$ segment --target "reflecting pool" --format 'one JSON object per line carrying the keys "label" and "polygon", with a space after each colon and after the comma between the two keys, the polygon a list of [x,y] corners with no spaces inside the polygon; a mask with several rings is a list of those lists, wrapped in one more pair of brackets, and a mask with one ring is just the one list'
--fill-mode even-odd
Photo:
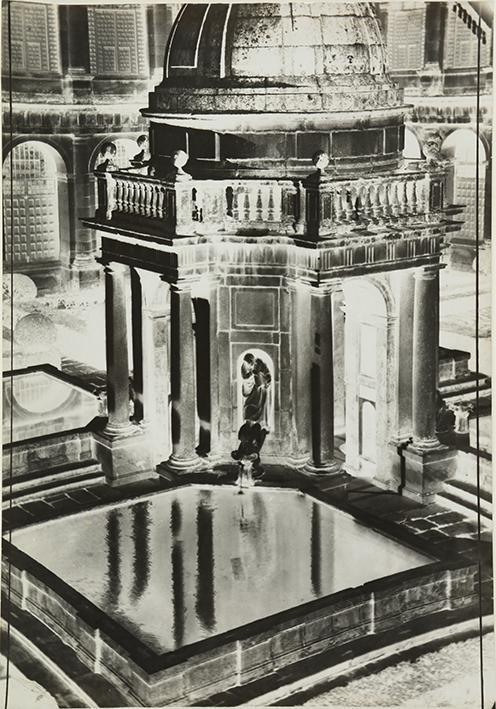
{"label": "reflecting pool", "polygon": [[163,653],[329,594],[379,578],[429,563],[431,559],[362,525],[347,514],[293,490],[253,488],[240,495],[235,487],[192,486],[157,494],[148,498],[64,518],[12,533],[12,543],[53,572],[158,653]]}

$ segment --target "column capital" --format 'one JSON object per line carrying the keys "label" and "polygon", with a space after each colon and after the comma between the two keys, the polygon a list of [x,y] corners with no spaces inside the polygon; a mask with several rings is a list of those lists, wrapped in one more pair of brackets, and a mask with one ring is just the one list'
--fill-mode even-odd
{"label": "column capital", "polygon": [[414,278],[419,281],[426,280],[434,280],[439,274],[442,269],[446,267],[446,264],[437,263],[439,264],[433,264],[426,266],[420,268],[414,272]]}
{"label": "column capital", "polygon": [[191,295],[191,291],[195,284],[195,281],[191,280],[185,281],[187,280],[180,280],[182,281],[177,281],[173,283],[168,282],[172,293],[173,292],[178,294],[183,293],[187,293]]}
{"label": "column capital", "polygon": [[312,295],[320,296],[323,297],[331,295],[335,293],[339,293],[343,291],[343,284],[342,279],[335,278],[331,281],[320,284],[317,286],[311,286],[310,288]]}
{"label": "column capital", "polygon": [[119,262],[111,261],[106,261],[102,259],[97,260],[104,266],[104,270],[106,274],[113,275],[124,275],[129,270],[129,266],[125,264]]}

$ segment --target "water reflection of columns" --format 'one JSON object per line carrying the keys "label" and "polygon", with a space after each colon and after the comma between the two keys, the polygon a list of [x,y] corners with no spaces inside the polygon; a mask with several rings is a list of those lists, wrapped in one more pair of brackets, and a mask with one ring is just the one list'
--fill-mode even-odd
{"label": "water reflection of columns", "polygon": [[117,605],[122,588],[121,567],[121,544],[122,540],[121,523],[121,509],[112,509],[108,514],[106,524],[106,532],[105,536],[107,559],[107,574],[108,578],[107,593],[107,600],[109,604]]}
{"label": "water reflection of columns", "polygon": [[197,512],[196,526],[197,530],[197,572],[196,595],[196,611],[198,618],[206,630],[213,630],[215,622],[214,553],[213,530],[213,510],[209,499],[211,495],[210,491],[202,493],[204,497],[200,501]]}
{"label": "water reflection of columns", "polygon": [[322,579],[321,558],[322,550],[321,527],[321,509],[319,504],[313,502],[312,507],[311,530],[311,582],[314,595],[318,597],[322,594]]}
{"label": "water reflection of columns", "polygon": [[134,547],[133,562],[133,582],[131,592],[131,596],[134,601],[139,600],[146,590],[149,582],[150,576],[151,553],[150,546],[150,528],[151,522],[148,502],[140,502],[132,506],[132,530]]}
{"label": "water reflection of columns", "polygon": [[174,621],[173,632],[175,647],[178,648],[183,645],[185,632],[185,604],[184,553],[182,540],[178,538],[180,534],[182,525],[182,516],[179,502],[177,499],[172,501],[171,510],[171,521],[170,526],[172,538],[172,582],[173,604],[173,617]]}

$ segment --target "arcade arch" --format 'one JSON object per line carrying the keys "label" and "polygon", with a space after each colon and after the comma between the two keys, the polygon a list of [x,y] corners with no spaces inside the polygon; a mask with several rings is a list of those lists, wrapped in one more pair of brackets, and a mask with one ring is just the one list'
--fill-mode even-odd
{"label": "arcade arch", "polygon": [[[452,161],[453,169],[450,182],[448,184],[448,200],[454,203],[466,205],[463,216],[464,222],[456,240],[474,241],[476,237],[476,200],[478,194],[479,212],[479,238],[483,239],[486,235],[485,212],[485,192],[488,157],[483,141],[470,129],[463,128],[456,130],[448,135],[441,146],[441,154]],[[479,171],[479,185],[476,184],[477,162],[477,149],[478,147]]]}
{"label": "arcade arch", "polygon": [[11,150],[3,162],[3,198],[5,221],[4,261],[6,268],[28,273],[36,279],[37,271],[68,264],[70,243],[68,219],[68,205],[67,176],[65,164],[57,150],[45,142],[34,140],[29,140],[17,144]]}
{"label": "arcade arch", "polygon": [[346,466],[355,474],[367,477],[376,476],[378,463],[385,460],[390,422],[394,416],[392,370],[391,363],[393,356],[392,330],[389,326],[392,319],[393,302],[386,285],[365,277],[345,280],[343,284],[346,317],[345,328],[346,440],[345,444]]}

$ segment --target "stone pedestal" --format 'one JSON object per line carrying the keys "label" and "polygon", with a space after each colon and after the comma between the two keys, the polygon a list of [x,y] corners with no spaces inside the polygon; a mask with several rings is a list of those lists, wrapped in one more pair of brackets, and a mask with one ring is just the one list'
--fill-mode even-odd
{"label": "stone pedestal", "polygon": [[107,483],[112,487],[131,483],[143,479],[155,477],[156,473],[154,469],[149,440],[144,430],[136,425],[131,425],[126,433],[114,435],[104,432],[94,434],[96,446],[96,456],[102,467]]}
{"label": "stone pedestal", "polygon": [[434,501],[434,496],[441,491],[444,481],[453,476],[456,470],[457,450],[439,444],[430,449],[418,448],[411,444],[403,452],[405,463],[405,484],[403,490],[404,496],[424,504]]}
{"label": "stone pedestal", "polygon": [[453,470],[453,462],[456,457],[456,452],[441,444],[436,436],[439,332],[439,265],[433,265],[415,271],[415,283],[413,325],[413,379],[412,388],[413,410],[413,442],[404,450],[405,468],[405,483],[403,495],[424,503],[429,501],[441,489],[443,481],[449,478]]}

